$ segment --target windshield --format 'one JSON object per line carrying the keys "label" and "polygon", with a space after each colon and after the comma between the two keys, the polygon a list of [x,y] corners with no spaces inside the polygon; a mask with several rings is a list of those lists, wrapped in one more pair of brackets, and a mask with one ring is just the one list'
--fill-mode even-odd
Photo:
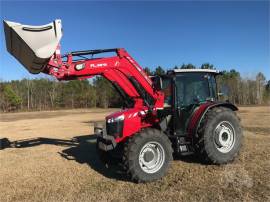
{"label": "windshield", "polygon": [[186,73],[182,74],[178,74],[176,77],[176,92],[177,96],[176,100],[178,105],[184,106],[188,106],[192,104],[195,104],[199,102],[203,102],[211,98],[212,97],[209,88],[209,84],[208,80],[210,77],[206,72],[205,74],[199,73]]}

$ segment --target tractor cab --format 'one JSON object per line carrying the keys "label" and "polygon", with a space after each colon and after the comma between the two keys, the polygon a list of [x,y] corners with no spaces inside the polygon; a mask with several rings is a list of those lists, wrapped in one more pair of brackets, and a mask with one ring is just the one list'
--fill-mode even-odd
{"label": "tractor cab", "polygon": [[166,75],[162,76],[162,82],[161,89],[164,93],[165,97],[164,100],[164,112],[170,113],[171,112],[173,116],[171,117],[173,118],[170,124],[173,124],[173,133],[182,136],[186,136],[188,125],[190,121],[191,116],[196,110],[201,105],[208,102],[214,102],[218,101],[216,80],[216,76],[220,74],[218,70],[202,69],[174,69],[176,70],[169,71]]}

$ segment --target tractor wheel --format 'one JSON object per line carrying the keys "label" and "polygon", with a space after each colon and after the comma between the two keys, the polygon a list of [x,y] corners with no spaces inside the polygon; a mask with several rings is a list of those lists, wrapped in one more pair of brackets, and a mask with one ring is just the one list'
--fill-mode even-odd
{"label": "tractor wheel", "polygon": [[168,169],[170,162],[172,159],[172,152],[173,152],[170,140],[165,134],[158,130],[152,128],[148,128],[135,135],[129,139],[124,148],[123,162],[126,170],[133,180],[137,182],[150,182],[162,178],[165,174]]}
{"label": "tractor wheel", "polygon": [[199,127],[198,133],[198,137],[196,145],[196,149],[202,158],[207,162],[218,164],[225,164],[234,160],[234,159],[238,154],[240,150],[242,143],[242,131],[240,121],[235,112],[227,108],[221,107],[217,107],[209,111],[206,115]]}

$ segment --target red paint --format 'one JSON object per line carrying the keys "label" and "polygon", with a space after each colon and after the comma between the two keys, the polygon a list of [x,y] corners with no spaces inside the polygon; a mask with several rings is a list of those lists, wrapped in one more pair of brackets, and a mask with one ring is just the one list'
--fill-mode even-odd
{"label": "red paint", "polygon": [[[114,113],[106,117],[107,120],[112,117],[117,117],[121,115],[125,116],[124,122],[123,135],[121,138],[116,138],[116,142],[120,142],[127,137],[132,135],[139,131],[143,128],[152,126],[155,123],[159,121],[156,112],[157,108],[163,108],[164,98],[164,94],[160,91],[153,89],[151,80],[135,60],[122,48],[116,50],[116,56],[91,59],[83,59],[79,61],[74,61],[71,54],[67,54],[67,59],[64,63],[60,54],[60,45],[59,45],[56,52],[51,58],[47,66],[43,72],[51,75],[55,77],[59,80],[87,79],[97,75],[101,75],[109,80],[118,84],[135,103],[133,108],[128,109]],[[151,108],[151,113],[144,113],[150,110],[144,103],[142,98],[128,78],[132,76],[154,100],[154,105],[152,110]],[[76,65],[80,64],[85,66],[80,70],[76,70]]]}
{"label": "red paint", "polygon": [[193,132],[196,127],[198,123],[198,122],[205,111],[208,107],[214,104],[215,103],[209,102],[207,102],[203,104],[198,107],[198,108],[194,113],[191,118],[188,126],[188,132],[189,136],[192,136],[193,134]]}

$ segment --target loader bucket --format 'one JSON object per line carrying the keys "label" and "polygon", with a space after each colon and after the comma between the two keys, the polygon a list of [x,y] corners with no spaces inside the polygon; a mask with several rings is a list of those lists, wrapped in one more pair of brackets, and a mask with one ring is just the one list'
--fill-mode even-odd
{"label": "loader bucket", "polygon": [[46,25],[40,26],[34,26],[24,25],[16,22],[4,21],[4,29],[6,42],[6,46],[9,53],[15,57],[30,73],[36,74],[41,72],[49,61],[49,60],[56,50],[62,36],[62,29],[61,20],[55,20],[55,21]]}

